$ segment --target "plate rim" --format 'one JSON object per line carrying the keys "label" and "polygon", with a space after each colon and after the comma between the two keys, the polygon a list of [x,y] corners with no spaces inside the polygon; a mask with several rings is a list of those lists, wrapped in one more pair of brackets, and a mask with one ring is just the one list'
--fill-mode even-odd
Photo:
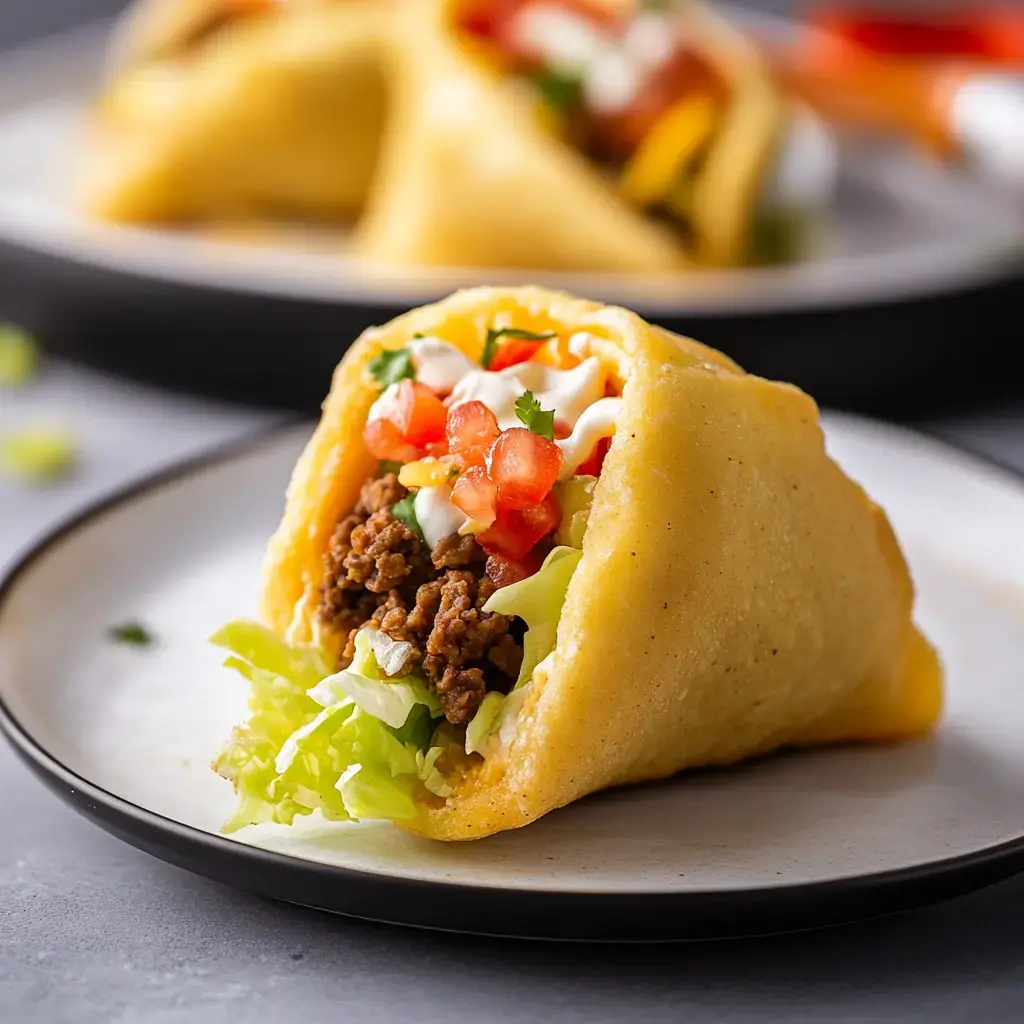
{"label": "plate rim", "polygon": [[[1024,872],[1024,835],[973,851],[914,865],[809,882],[697,891],[541,889],[415,878],[323,863],[211,833],[138,805],[70,769],[22,724],[7,703],[0,685],[0,733],[39,779],[77,812],[121,840],[164,861],[224,884],[295,904],[376,922],[496,937],[585,942],[659,942],[734,938],[777,934],[847,923],[928,905],[971,892]],[[0,578],[0,617],[21,582],[41,559],[93,522],[165,487],[259,452],[310,422],[298,415],[281,420],[137,478],[100,496],[61,520],[19,553]],[[893,436],[1024,490],[1024,470],[899,425],[845,413],[828,412],[825,420],[865,431]]]}
{"label": "plate rim", "polygon": [[[382,266],[347,255],[295,254],[282,245],[240,247],[247,255],[240,261],[231,257],[240,246],[153,227],[84,222],[76,226],[33,213],[34,204],[0,189],[0,244],[72,266],[166,286],[182,287],[235,297],[371,308],[376,304],[418,305],[439,300],[450,291],[480,283],[514,284],[528,281],[633,307],[650,317],[699,317],[729,319],[783,315],[808,315],[925,300],[999,286],[1024,274],[1024,227],[1018,224],[948,241],[920,243],[903,253],[850,256],[837,261],[819,277],[800,277],[798,265],[654,275],[516,268],[458,267],[410,268]],[[21,114],[42,102],[83,98],[86,86],[65,84],[78,78],[77,65],[102,65],[104,49],[115,19],[99,19],[72,30],[47,37],[0,56],[0,107],[6,115]],[[62,87],[46,86],[47,76],[62,74]],[[4,101],[3,93],[12,91],[19,99]],[[815,262],[804,265],[813,276]],[[27,90],[35,99],[18,96]]]}

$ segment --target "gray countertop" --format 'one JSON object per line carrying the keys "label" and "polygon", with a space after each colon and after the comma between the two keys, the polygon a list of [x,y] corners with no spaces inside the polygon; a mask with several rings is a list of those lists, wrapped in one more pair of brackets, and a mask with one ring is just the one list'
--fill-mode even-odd
{"label": "gray countertop", "polygon": [[[804,1022],[1017,1022],[1024,993],[1023,877],[952,902],[893,918],[818,933],[737,942],[656,947],[560,946],[435,934],[347,920],[274,903],[192,876],[118,842],[61,804],[35,781],[5,745],[0,745],[0,1020],[7,1024],[143,1024],[355,1020],[378,1022],[571,1021]],[[14,422],[60,420],[80,436],[84,458],[74,478],[39,490],[0,481],[0,568],[68,512],[132,477],[269,423],[267,414],[172,397],[57,365],[25,392],[0,395],[0,430]],[[1024,468],[1024,407],[924,425],[936,433]]]}

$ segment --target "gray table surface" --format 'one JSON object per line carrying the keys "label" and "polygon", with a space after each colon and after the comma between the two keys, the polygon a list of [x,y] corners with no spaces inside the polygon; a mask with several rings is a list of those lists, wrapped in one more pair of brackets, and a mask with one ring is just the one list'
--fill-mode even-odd
{"label": "gray table surface", "polygon": [[[0,743],[0,1020],[5,1024],[153,1024],[270,1021],[460,1022],[603,1021],[776,1022],[1020,1022],[1024,995],[1024,877],[946,904],[884,920],[819,933],[736,942],[661,947],[563,946],[451,936],[359,922],[276,904],[185,873],[118,842],[61,804]],[[26,392],[0,393],[0,431],[15,423],[62,421],[80,437],[84,458],[74,478],[39,490],[0,481],[0,569],[44,531],[83,504],[137,475],[270,423],[270,414],[172,397],[57,364]],[[936,433],[1024,468],[1024,406],[924,425]]]}

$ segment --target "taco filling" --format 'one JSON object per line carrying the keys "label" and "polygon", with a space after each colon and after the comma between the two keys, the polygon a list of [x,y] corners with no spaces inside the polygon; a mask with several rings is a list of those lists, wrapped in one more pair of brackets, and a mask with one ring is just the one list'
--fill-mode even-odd
{"label": "taco filling", "polygon": [[336,525],[324,560],[315,619],[319,647],[291,647],[256,623],[234,622],[213,638],[239,656],[228,661],[253,683],[265,679],[266,694],[255,684],[250,722],[239,728],[214,765],[242,795],[242,806],[229,828],[321,810],[329,818],[415,817],[416,803],[448,796],[451,779],[485,758],[503,756],[515,731],[515,718],[535,668],[555,647],[557,625],[571,576],[580,559],[589,510],[621,409],[621,375],[600,356],[601,341],[583,332],[531,332],[509,325],[488,328],[479,363],[441,337],[417,336],[402,348],[382,351],[367,366],[380,390],[363,427],[363,442],[381,466],[362,486],[357,503]]}
{"label": "taco filling", "polygon": [[723,120],[731,87],[707,58],[679,30],[670,10],[651,3],[636,6],[625,15],[589,3],[554,0],[520,0],[512,3],[468,2],[458,8],[457,27],[477,41],[500,69],[517,80],[540,107],[544,120],[562,137],[613,176],[628,201],[666,219],[685,232],[689,224],[693,182]]}
{"label": "taco filling", "polygon": [[802,107],[786,107],[752,48],[740,58],[725,56],[726,46],[684,6],[651,0],[625,5],[603,5],[587,0],[452,0],[452,30],[492,68],[515,83],[546,128],[581,155],[610,182],[626,203],[674,230],[683,248],[703,263],[772,263],[793,260],[805,250],[809,225],[827,203],[833,189],[833,142],[819,119]]}

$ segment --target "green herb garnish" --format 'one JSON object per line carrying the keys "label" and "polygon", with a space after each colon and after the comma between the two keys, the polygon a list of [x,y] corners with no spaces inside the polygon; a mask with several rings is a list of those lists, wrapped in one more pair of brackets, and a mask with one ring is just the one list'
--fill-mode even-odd
{"label": "green herb garnish", "polygon": [[0,387],[17,387],[26,383],[35,373],[38,363],[38,348],[32,335],[24,329],[12,324],[0,324]]}
{"label": "green herb garnish", "polygon": [[501,339],[506,338],[539,341],[546,341],[556,336],[554,332],[537,333],[518,328],[508,327],[506,328],[492,328],[488,329],[484,347],[480,362],[485,369],[489,368],[498,350],[498,343]]}
{"label": "green herb garnish", "polygon": [[552,441],[554,440],[554,410],[543,410],[531,390],[527,390],[515,403],[516,417],[532,432]]}
{"label": "green herb garnish", "polygon": [[460,475],[460,468],[453,466],[449,469],[446,480],[449,482],[456,478]]}
{"label": "green herb garnish", "polygon": [[394,350],[385,350],[368,362],[368,369],[383,389],[404,379],[415,379],[415,369],[412,362],[412,353],[410,349],[405,348]]}
{"label": "green herb garnish", "polygon": [[414,505],[414,495],[410,494],[392,506],[391,513],[393,518],[401,522],[409,529],[417,535],[422,542],[426,540],[417,518]]}
{"label": "green herb garnish", "polygon": [[548,70],[539,70],[531,76],[534,85],[545,103],[559,113],[564,113],[571,109],[580,105],[582,94],[582,79],[576,76],[568,75]]}
{"label": "green herb garnish", "polygon": [[403,463],[395,460],[382,460],[379,465],[378,472],[378,476],[382,477],[390,473],[398,474],[402,467]]}
{"label": "green herb garnish", "polygon": [[72,469],[77,461],[77,446],[74,438],[66,429],[55,426],[36,426],[23,428],[0,435],[0,470],[13,478],[35,482],[44,482],[58,478]]}
{"label": "green herb garnish", "polygon": [[108,628],[106,637],[113,642],[129,645],[143,647],[152,645],[155,641],[153,634],[144,626],[136,621],[132,621]]}

